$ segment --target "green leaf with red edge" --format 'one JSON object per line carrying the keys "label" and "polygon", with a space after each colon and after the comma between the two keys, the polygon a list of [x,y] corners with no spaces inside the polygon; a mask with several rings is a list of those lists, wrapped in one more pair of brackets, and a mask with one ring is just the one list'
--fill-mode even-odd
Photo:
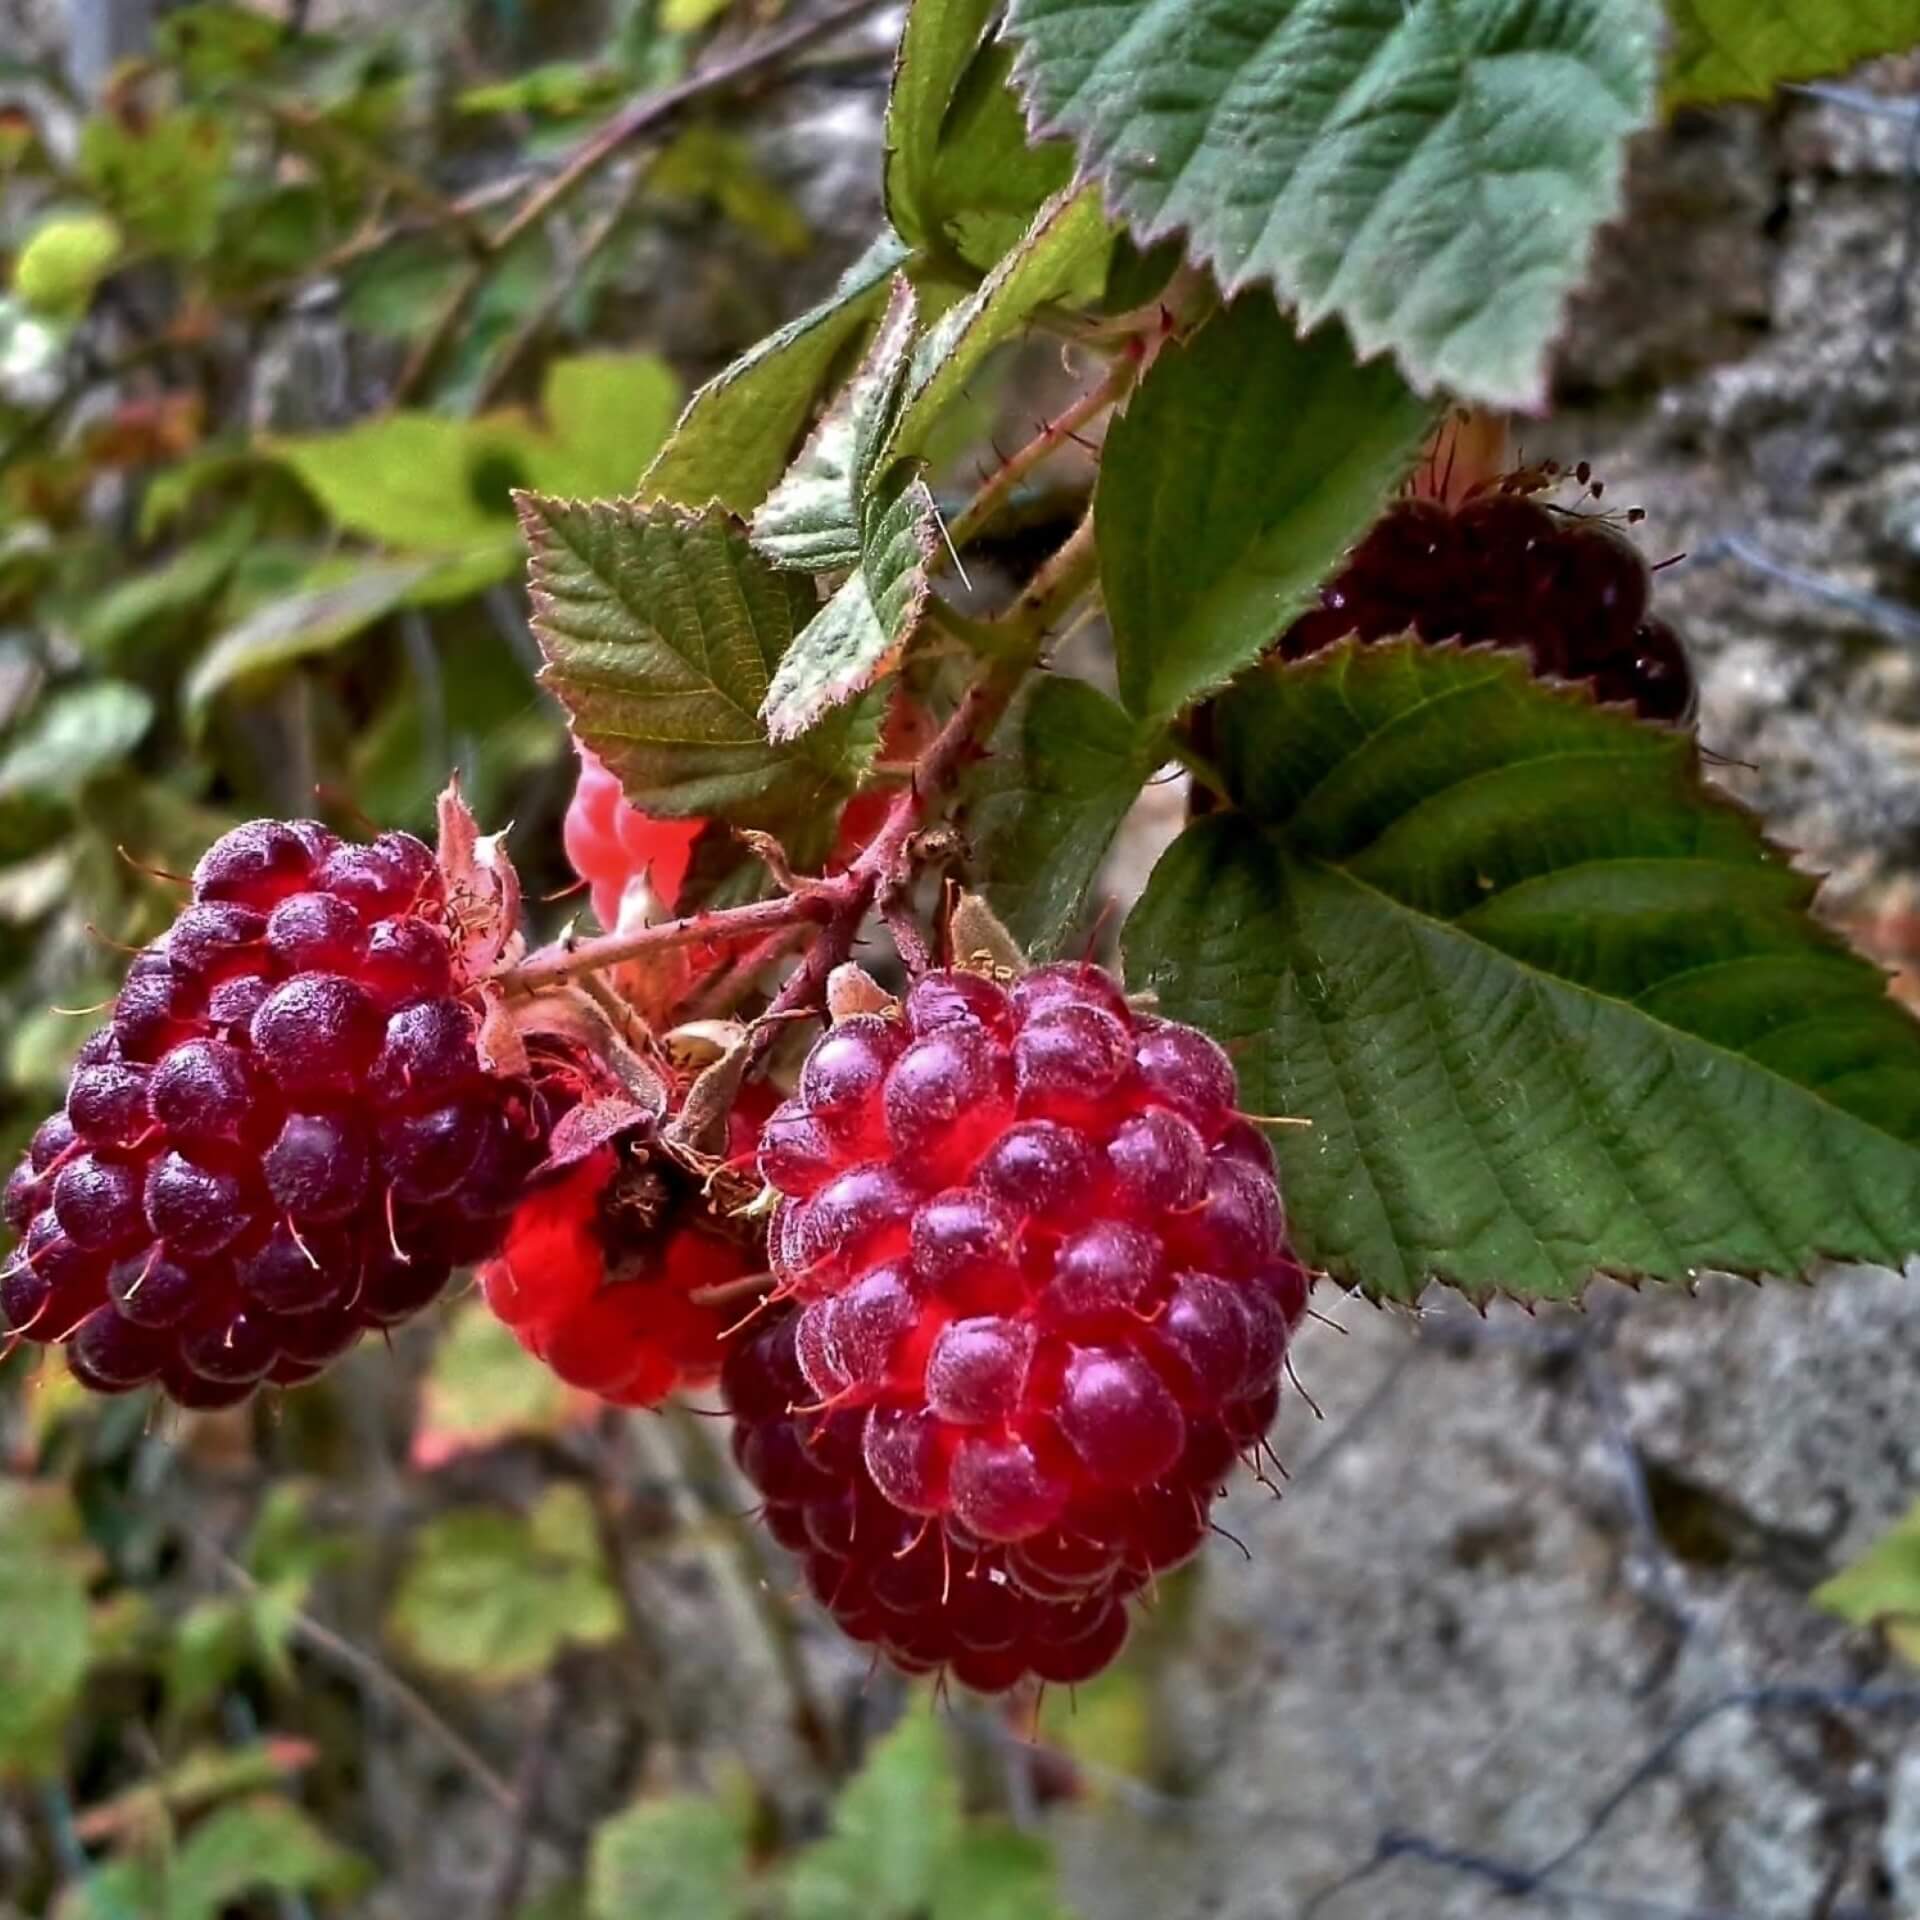
{"label": "green leaf with red edge", "polygon": [[619,775],[633,804],[666,818],[712,816],[781,834],[799,858],[796,837],[816,846],[828,837],[840,804],[869,767],[877,742],[877,717],[865,703],[840,710],[791,742],[771,742],[759,715],[776,671],[818,603],[806,580],[778,571],[754,550],[736,521],[716,509],[697,516],[663,503],[562,501],[528,495],[519,501],[530,552],[534,628],[547,662],[542,678],[565,706],[577,734]]}
{"label": "green leaf with red edge", "polygon": [[940,543],[935,507],[914,459],[896,460],[881,473],[878,454],[892,424],[915,330],[916,304],[910,283],[900,277],[860,371],[819,425],[803,453],[754,517],[754,544],[778,565],[820,573],[851,567],[851,574],[797,637],[776,671],[761,710],[771,739],[792,739],[869,686],[899,655],[923,616],[931,592],[929,570]]}
{"label": "green leaf with red edge", "polygon": [[648,468],[640,486],[643,496],[698,508],[714,503],[749,514],[785,471],[809,418],[834,372],[882,306],[891,277],[911,256],[907,246],[889,227],[847,271],[827,299],[762,341],[694,394],[663,449]]}
{"label": "green leaf with red edge", "polygon": [[1920,0],[1668,0],[1670,35],[1664,93],[1670,107],[1769,96],[1781,82],[1838,74],[1872,56],[1905,51],[1920,42]]}
{"label": "green leaf with red edge", "polygon": [[893,418],[914,337],[917,311],[912,285],[904,276],[895,276],[886,306],[860,367],[823,416],[794,462],[753,515],[751,529],[754,546],[778,567],[815,574],[856,568],[862,560],[862,504],[873,475],[873,462]]}
{"label": "green leaf with red edge", "polygon": [[1626,137],[1653,119],[1663,23],[1658,0],[1079,0],[1010,0],[1008,32],[1021,44],[1015,72],[1036,135],[1072,135],[1083,167],[1143,245],[1174,234],[1227,292],[1264,283],[1312,326],[1338,315],[1364,356],[1391,351],[1413,384],[1497,406],[1535,406],[1545,397],[1547,352],[1584,270],[1594,230],[1619,210]]}
{"label": "green leaf with red edge", "polygon": [[896,661],[922,619],[931,593],[928,569],[940,546],[936,512],[930,493],[910,462],[900,462],[862,506],[862,562],[796,639],[770,686],[761,714],[772,740],[792,740],[874,684]]}
{"label": "green leaf with red edge", "polygon": [[1218,762],[1240,808],[1193,825],[1163,858],[1124,935],[1129,978],[1229,1046],[1249,1110],[1312,1122],[1273,1130],[1297,1243],[1341,1281],[1406,1300],[1437,1279],[1478,1297],[1569,1298],[1597,1271],[1683,1282],[1704,1269],[1798,1276],[1831,1257],[1898,1264],[1920,1246],[1920,1027],[1886,994],[1884,977],[1809,917],[1816,884],[1767,844],[1751,817],[1703,781],[1696,741],[1532,679],[1523,656],[1402,641],[1337,649],[1241,682],[1216,707]]}
{"label": "green leaf with red edge", "polygon": [[1435,409],[1413,394],[1388,362],[1357,365],[1340,330],[1330,327],[1303,341],[1265,295],[1255,291],[1213,317],[1188,340],[1164,348],[1108,437],[1097,487],[1095,512],[1104,596],[1113,629],[1122,700],[1136,714],[1163,719],[1244,667],[1271,643],[1379,512],[1433,424]]}

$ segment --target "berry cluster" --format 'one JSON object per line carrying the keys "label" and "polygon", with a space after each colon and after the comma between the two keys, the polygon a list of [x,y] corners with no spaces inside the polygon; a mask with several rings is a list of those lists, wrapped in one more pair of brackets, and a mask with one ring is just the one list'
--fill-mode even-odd
{"label": "berry cluster", "polygon": [[488,1075],[478,1055],[475,1018],[459,992],[442,875],[424,844],[399,832],[352,845],[313,822],[254,821],[216,841],[194,871],[191,900],[167,934],[135,958],[109,1021],[79,1053],[63,1110],[43,1123],[5,1190],[5,1216],[23,1240],[0,1277],[0,1325],[35,1342],[65,1341],[73,1373],[89,1388],[118,1393],[157,1380],[176,1401],[196,1407],[236,1404],[264,1380],[288,1386],[309,1380],[368,1328],[394,1326],[440,1294],[452,1268],[489,1255],[501,1241],[521,1181],[543,1154],[544,1114],[528,1088]]}
{"label": "berry cluster", "polygon": [[[479,1278],[487,1302],[523,1346],[566,1382],[616,1404],[651,1408],[677,1390],[709,1384],[719,1372],[726,1336],[746,1310],[730,1296],[731,1285],[763,1269],[764,1250],[712,1202],[699,1175],[653,1141],[627,1137],[606,1142],[573,1164],[537,1178],[522,1201],[499,1257],[482,1267]],[[743,1111],[735,1115],[735,1145],[751,1155],[752,1122]]]}
{"label": "berry cluster", "polygon": [[1431,499],[1408,497],[1396,502],[1349,556],[1343,570],[1281,638],[1278,651],[1286,658],[1302,658],[1351,633],[1368,642],[1413,630],[1429,641],[1455,639],[1526,646],[1540,675],[1590,683],[1598,700],[1633,705],[1644,719],[1681,725],[1692,718],[1697,694],[1686,650],[1672,626],[1650,612],[1651,574],[1638,549],[1602,518],[1553,509],[1522,491],[1502,488],[1478,492],[1453,509]]}
{"label": "berry cluster", "polygon": [[604,929],[617,929],[628,883],[644,877],[654,898],[670,912],[678,901],[696,842],[706,823],[701,820],[664,820],[644,813],[627,802],[620,781],[586,745],[577,743],[581,766],[577,786],[563,823],[563,846],[576,873],[588,883],[595,913]]}
{"label": "berry cluster", "polygon": [[1237,1114],[1235,1076],[1222,1050],[1193,1028],[1137,1015],[1107,975],[1075,965],[1037,969],[1006,990],[979,974],[933,971],[913,984],[900,1019],[867,1014],[839,1022],[811,1050],[794,1096],[766,1121],[760,1172],[782,1196],[770,1228],[772,1265],[795,1309],[732,1360],[726,1374],[742,1467],[766,1497],[775,1531],[806,1552],[810,1579],[839,1621],[912,1671],[945,1664],[976,1687],[1009,1686],[1023,1674],[1080,1678],[1106,1664],[1124,1636],[1123,1598],[1200,1545],[1209,1503],[1236,1455],[1266,1430],[1290,1334],[1305,1310],[1308,1276],[1288,1248],[1271,1154],[1259,1132]]}

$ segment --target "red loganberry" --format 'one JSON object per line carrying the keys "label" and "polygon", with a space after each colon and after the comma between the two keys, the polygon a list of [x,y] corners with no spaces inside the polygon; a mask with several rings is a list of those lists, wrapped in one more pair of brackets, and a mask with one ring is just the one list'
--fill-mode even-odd
{"label": "red loganberry", "polygon": [[[576,740],[581,772],[563,824],[563,843],[574,872],[588,885],[596,917],[605,929],[617,928],[629,884],[644,879],[654,902],[668,914],[678,908],[697,842],[707,823],[702,819],[666,819],[645,813],[627,802],[620,781],[588,747]],[[843,869],[862,851],[886,819],[895,795],[890,789],[880,787],[854,796],[844,807],[828,868]],[[880,756],[891,761],[912,760],[933,737],[932,715],[902,689],[895,690],[881,738]]]}
{"label": "red loganberry", "polygon": [[188,1406],[234,1405],[264,1379],[297,1385],[346,1348],[365,1326],[389,1326],[429,1305],[449,1279],[449,1248],[470,1259],[497,1246],[514,1193],[542,1152],[548,1110],[529,1087],[488,1074],[477,1051],[475,1015],[458,995],[444,884],[428,848],[402,833],[351,846],[313,822],[254,821],[211,846],[195,870],[192,899],[166,937],[135,958],[109,1024],[80,1051],[63,1112],[44,1124],[7,1188],[7,1218],[23,1239],[0,1276],[0,1326],[35,1342],[66,1340],[75,1377],[104,1392],[155,1382]]}
{"label": "red loganberry", "polygon": [[[503,1248],[479,1273],[486,1301],[526,1348],[570,1384],[622,1406],[654,1406],[674,1391],[711,1382],[719,1372],[727,1332],[752,1310],[736,1284],[764,1270],[764,1251],[751,1231],[742,1231],[705,1192],[702,1178],[637,1133],[606,1142],[573,1163],[538,1174],[515,1212]],[[749,1096],[735,1110],[736,1150],[750,1155],[754,1121],[765,1109]]]}
{"label": "red loganberry", "polygon": [[[911,1672],[940,1668],[989,1691],[1022,1677],[1085,1678],[1117,1653],[1125,1632],[1124,1596],[1199,1545],[1210,1501],[1232,1459],[1265,1432],[1290,1334],[1306,1310],[1305,1270],[1290,1253],[1272,1160],[1263,1137],[1236,1112],[1237,1084],[1227,1055],[1197,1030],[1135,1013],[1111,978],[1086,966],[1040,968],[1007,990],[977,975],[938,971],[914,983],[898,1021],[861,1015],[823,1035],[761,1142],[760,1172],[781,1195],[770,1234],[774,1269],[797,1304],[730,1358],[722,1380],[743,1433],[738,1456],[775,1511],[780,1537],[805,1537],[809,1583],[844,1626]],[[904,1567],[941,1576],[909,1595]]]}
{"label": "red loganberry", "polygon": [[677,904],[697,840],[705,824],[702,820],[664,820],[644,813],[627,802],[620,781],[589,748],[576,741],[582,770],[564,821],[563,838],[566,854],[579,877],[588,883],[596,916],[607,930],[618,927],[625,892],[631,881],[645,879],[655,901],[670,913]]}
{"label": "red loganberry", "polygon": [[1396,502],[1350,554],[1342,571],[1277,642],[1282,658],[1301,659],[1349,634],[1370,642],[1413,630],[1426,640],[1503,643],[1527,648],[1538,674],[1588,683],[1599,701],[1631,705],[1645,719],[1670,725],[1690,722],[1697,702],[1694,679],[1684,646],[1670,625],[1648,615],[1653,576],[1636,546],[1603,518],[1549,508],[1514,477],[1457,497],[1453,506],[1415,493]]}

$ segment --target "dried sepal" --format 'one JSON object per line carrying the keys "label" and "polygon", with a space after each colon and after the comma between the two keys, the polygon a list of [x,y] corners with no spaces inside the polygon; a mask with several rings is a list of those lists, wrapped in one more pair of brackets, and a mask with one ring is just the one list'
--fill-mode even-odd
{"label": "dried sepal", "polygon": [[478,981],[516,957],[524,944],[520,930],[522,895],[518,875],[505,848],[505,833],[481,835],[476,818],[460,793],[457,779],[451,780],[437,801],[438,863],[445,879],[453,934],[455,975],[464,982]]}

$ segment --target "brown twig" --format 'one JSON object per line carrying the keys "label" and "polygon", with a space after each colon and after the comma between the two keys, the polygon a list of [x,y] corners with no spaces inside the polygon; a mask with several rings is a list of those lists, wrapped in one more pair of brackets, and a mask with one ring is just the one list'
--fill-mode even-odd
{"label": "brown twig", "polygon": [[1120,401],[1138,378],[1139,367],[1135,356],[1128,355],[1116,360],[1103,378],[1085,392],[987,476],[965,508],[948,526],[948,535],[956,548],[976,537],[991,520],[1002,499],[1017,484],[1094,419]]}
{"label": "brown twig", "polygon": [[[475,1780],[494,1801],[511,1814],[518,1806],[514,1787],[416,1691],[377,1658],[305,1612],[295,1610],[288,1619],[290,1637],[382,1694]],[[212,1542],[204,1541],[222,1574],[249,1595],[260,1593],[260,1584],[245,1567]]]}
{"label": "brown twig", "polygon": [[704,910],[659,924],[572,941],[562,941],[540,950],[497,977],[497,983],[507,990],[536,988],[597,972],[645,955],[704,942],[731,944],[827,918],[834,912],[836,891],[844,888],[845,877],[814,882],[807,890],[736,907]]}
{"label": "brown twig", "polygon": [[513,1784],[516,1803],[508,1827],[506,1847],[481,1912],[484,1920],[512,1920],[520,1908],[531,1858],[542,1792],[568,1718],[564,1668],[548,1678],[540,1715],[524,1747]]}
{"label": "brown twig", "polygon": [[887,0],[840,0],[820,13],[764,36],[728,57],[709,64],[677,84],[641,99],[609,120],[577,146],[554,175],[533,191],[485,242],[478,257],[457,282],[425,337],[419,342],[395,384],[391,404],[400,404],[423,387],[480,295],[491,268],[533,228],[551,216],[610,160],[642,136],[664,129],[692,106],[718,97],[772,73],[807,48],[877,11]]}
{"label": "brown twig", "polygon": [[773,1000],[756,1038],[756,1052],[769,1046],[782,1018],[814,1008],[834,967],[846,960],[868,912],[899,893],[912,878],[912,839],[982,745],[1035,660],[1055,619],[1092,581],[1098,563],[1090,514],[995,622],[997,653],[968,690],[892,802],[879,830],[845,871],[800,882],[792,893],[738,907],[709,910],[659,925],[546,948],[496,977],[507,991],[532,989],[610,967],[644,953],[708,941],[730,943],[809,923],[822,929]]}
{"label": "brown twig", "polygon": [[686,80],[631,105],[582,142],[545,186],[531,195],[494,237],[492,252],[502,253],[573,194],[610,158],[640,136],[663,126],[689,106],[733,90],[772,71],[807,48],[879,10],[888,0],[840,0],[815,16],[795,22],[690,75]]}

